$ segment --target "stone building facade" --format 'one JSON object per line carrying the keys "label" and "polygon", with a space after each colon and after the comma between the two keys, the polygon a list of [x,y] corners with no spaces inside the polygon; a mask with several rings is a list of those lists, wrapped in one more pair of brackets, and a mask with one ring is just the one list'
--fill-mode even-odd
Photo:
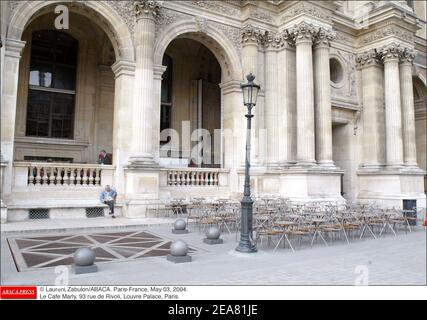
{"label": "stone building facade", "polygon": [[[146,210],[155,202],[177,197],[239,197],[242,192],[245,135],[245,113],[240,85],[251,72],[262,87],[255,110],[252,151],[251,185],[255,194],[276,194],[298,201],[375,201],[386,206],[402,207],[405,200],[416,200],[418,208],[425,208],[426,134],[426,5],[424,1],[266,1],[244,0],[214,1],[1,1],[1,115],[2,221],[13,221],[46,216],[53,218],[86,217],[97,210],[99,190],[107,183],[118,189],[120,213],[130,218],[147,216]],[[106,150],[112,158],[112,165],[97,164],[99,150]]]}

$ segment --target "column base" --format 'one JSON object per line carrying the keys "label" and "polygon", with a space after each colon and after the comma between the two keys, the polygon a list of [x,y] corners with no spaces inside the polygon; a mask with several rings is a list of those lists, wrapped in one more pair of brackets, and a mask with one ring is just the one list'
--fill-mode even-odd
{"label": "column base", "polygon": [[405,167],[403,163],[398,163],[396,164],[387,164],[385,168],[386,170],[393,171],[398,171],[404,168]]}
{"label": "column base", "polygon": [[131,167],[137,168],[142,167],[140,168],[149,167],[158,167],[159,165],[154,159],[152,155],[148,154],[143,154],[145,155],[131,156],[129,159],[129,161],[128,166]]}
{"label": "column base", "polygon": [[383,169],[384,166],[378,163],[373,163],[375,164],[363,164],[360,168],[367,171],[377,171]]}
{"label": "column base", "polygon": [[298,160],[296,164],[297,167],[307,168],[316,166],[317,164],[315,160]]}
{"label": "column base", "polygon": [[326,169],[335,169],[337,168],[335,164],[332,160],[322,160],[318,161],[319,168],[320,167]]}

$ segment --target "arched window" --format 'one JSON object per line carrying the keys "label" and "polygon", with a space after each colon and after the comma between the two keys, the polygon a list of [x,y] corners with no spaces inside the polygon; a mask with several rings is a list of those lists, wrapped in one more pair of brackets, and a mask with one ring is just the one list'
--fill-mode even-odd
{"label": "arched window", "polygon": [[[172,79],[173,65],[171,57],[167,55],[164,55],[162,64],[167,67],[167,68],[163,75],[161,90],[161,110],[160,131],[171,128],[172,101]],[[165,143],[169,141],[161,141],[161,143]]]}
{"label": "arched window", "polygon": [[66,34],[61,32],[51,30],[35,31],[32,36],[29,84],[26,129],[26,135],[31,136],[69,139],[73,139],[73,123],[75,104],[76,76],[78,45],[78,41]]}

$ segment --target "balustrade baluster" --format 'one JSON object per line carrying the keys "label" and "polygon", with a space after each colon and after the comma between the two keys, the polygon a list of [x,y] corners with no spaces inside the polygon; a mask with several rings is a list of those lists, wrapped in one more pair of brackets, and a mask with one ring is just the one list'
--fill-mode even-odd
{"label": "balustrade baluster", "polygon": [[40,186],[41,184],[41,176],[40,174],[41,168],[37,167],[35,167],[36,170],[35,185]]}
{"label": "balustrade baluster", "polygon": [[100,186],[101,184],[101,169],[95,169],[94,172],[95,176],[94,180],[94,184],[97,186]]}
{"label": "balustrade baluster", "polygon": [[34,169],[30,164],[28,171],[28,184],[30,185],[34,185]]}

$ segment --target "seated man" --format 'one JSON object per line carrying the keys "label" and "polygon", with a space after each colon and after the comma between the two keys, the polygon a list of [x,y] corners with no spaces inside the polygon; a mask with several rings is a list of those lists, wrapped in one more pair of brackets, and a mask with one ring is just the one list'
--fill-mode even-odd
{"label": "seated man", "polygon": [[117,194],[117,193],[114,189],[109,186],[111,185],[106,185],[104,190],[102,191],[100,195],[100,199],[101,203],[108,205],[110,210],[109,214],[112,215],[112,218],[115,218],[114,211],[114,205],[116,200]]}

